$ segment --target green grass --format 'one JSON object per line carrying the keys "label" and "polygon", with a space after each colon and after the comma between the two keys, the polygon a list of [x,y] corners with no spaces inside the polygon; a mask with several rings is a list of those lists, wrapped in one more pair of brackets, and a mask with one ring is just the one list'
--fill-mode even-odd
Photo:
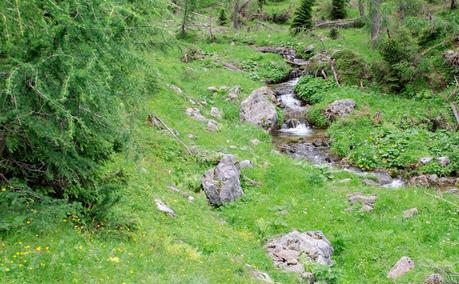
{"label": "green grass", "polygon": [[[435,121],[440,121],[450,127],[454,125],[452,114],[444,111],[449,108],[448,104],[441,95],[429,93],[429,96],[419,96],[415,98],[406,98],[399,95],[387,95],[376,92],[366,92],[353,87],[329,87],[333,83],[318,78],[304,77],[296,87],[296,91],[303,100],[313,105],[308,114],[309,122],[318,127],[323,128],[331,126],[328,131],[332,142],[332,152],[342,158],[348,158],[351,163],[361,168],[368,169],[390,169],[396,172],[400,170],[409,176],[421,173],[437,174],[443,176],[453,175],[459,168],[458,160],[459,152],[457,146],[459,142],[459,137],[457,133],[446,129],[434,129]],[[352,99],[356,102],[357,108],[352,114],[333,123],[326,118],[323,112],[326,107],[332,102],[340,99]],[[441,167],[434,161],[427,165],[416,169],[413,168],[421,158],[427,156],[437,157],[444,156],[450,156],[451,164],[447,167]],[[375,117],[378,112],[381,122],[375,122]]]}
{"label": "green grass", "polygon": [[[121,169],[128,180],[120,203],[116,205],[106,223],[94,225],[68,216],[68,207],[24,205],[24,212],[9,212],[19,218],[20,227],[0,232],[0,283],[255,283],[244,267],[249,264],[269,273],[276,282],[299,283],[297,275],[285,273],[275,268],[265,252],[264,245],[267,239],[294,230],[322,230],[336,250],[332,272],[338,283],[389,283],[385,275],[401,256],[408,255],[416,262],[416,268],[396,283],[419,283],[429,274],[440,271],[447,277],[459,269],[457,258],[459,253],[457,197],[419,188],[377,189],[364,186],[358,177],[346,172],[317,168],[304,162],[293,160],[272,150],[271,137],[262,130],[239,122],[239,102],[226,101],[223,95],[213,95],[206,90],[210,86],[242,86],[241,100],[254,89],[263,85],[262,78],[255,78],[251,72],[232,72],[220,66],[222,61],[238,64],[250,60],[282,64],[279,56],[258,54],[239,40],[232,46],[231,39],[250,39],[259,45],[289,43],[304,45],[310,42],[304,37],[293,38],[288,33],[264,31],[258,32],[245,32],[212,44],[200,42],[196,45],[207,54],[206,59],[185,64],[180,61],[181,53],[172,48],[166,53],[152,51],[142,55],[147,69],[158,76],[158,92],[144,98],[143,108],[139,109],[131,136],[133,144],[127,152],[114,157],[104,170],[111,172]],[[233,204],[216,209],[209,206],[204,193],[200,189],[200,176],[215,163],[215,152],[231,153],[254,162],[255,168],[243,170],[243,176],[257,181],[260,186],[251,186],[243,181],[244,197]],[[429,115],[441,112],[441,104],[389,96],[371,95],[353,92],[349,94],[356,100],[360,110],[354,118],[367,108],[372,116],[375,111],[382,110],[384,122],[395,124],[406,113],[422,121],[423,114],[418,110],[429,108]],[[208,133],[204,124],[189,119],[185,114],[185,108],[194,107],[186,97],[177,95],[169,87],[169,83],[180,87],[188,97],[208,102],[199,107],[205,116],[209,116],[210,106],[216,106],[224,112],[218,133]],[[378,194],[375,211],[368,213],[348,212],[347,194],[358,191]],[[179,132],[178,136],[189,145],[196,145],[201,151],[198,157],[188,155],[181,144],[168,134],[149,125],[146,118],[152,112]],[[330,134],[353,136],[353,125],[349,118],[332,127]],[[160,198],[177,212],[176,218],[165,216],[155,208],[154,198]],[[363,43],[363,30],[354,35],[351,30],[342,33],[351,40],[349,47]],[[167,187],[172,184],[196,199],[192,203]],[[403,211],[416,206],[421,213],[409,220],[403,218]],[[362,47],[361,53],[371,59],[375,52]],[[343,91],[327,95],[326,100],[342,97]],[[249,141],[258,138],[262,143],[254,147]],[[368,126],[358,131],[371,131],[373,127]],[[196,141],[186,137],[190,133],[196,136]],[[179,42],[189,47],[189,42]]]}

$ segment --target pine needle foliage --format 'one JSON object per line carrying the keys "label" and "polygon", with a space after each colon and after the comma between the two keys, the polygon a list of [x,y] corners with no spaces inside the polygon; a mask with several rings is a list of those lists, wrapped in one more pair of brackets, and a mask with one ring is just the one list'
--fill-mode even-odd
{"label": "pine needle foliage", "polygon": [[343,19],[346,17],[346,6],[347,0],[332,0],[331,18],[334,20]]}
{"label": "pine needle foliage", "polygon": [[313,24],[312,17],[312,6],[314,5],[315,1],[316,0],[302,0],[300,6],[295,10],[293,21],[291,25],[291,29],[294,34],[297,34],[301,32],[309,29],[312,28]]}
{"label": "pine needle foliage", "polygon": [[221,26],[225,26],[228,22],[228,19],[224,8],[221,8],[219,12],[218,20],[218,24]]}
{"label": "pine needle foliage", "polygon": [[126,135],[126,119],[127,109],[135,104],[136,97],[146,92],[152,92],[154,78],[138,79],[131,74],[141,74],[142,63],[133,51],[137,48],[151,47],[155,43],[144,40],[157,31],[151,20],[159,6],[158,1],[146,0],[131,1],[127,0],[110,1],[102,0],[29,0],[25,1],[3,0],[0,4],[0,123],[0,182],[15,190],[24,189],[37,193],[80,202],[88,209],[107,206],[114,200],[113,195],[117,191],[120,174],[112,178],[101,175],[100,168],[115,152],[123,149]]}

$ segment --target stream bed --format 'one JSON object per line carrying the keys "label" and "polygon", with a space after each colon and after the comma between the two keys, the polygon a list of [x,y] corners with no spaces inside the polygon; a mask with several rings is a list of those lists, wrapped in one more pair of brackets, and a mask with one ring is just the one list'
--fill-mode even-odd
{"label": "stream bed", "polygon": [[284,121],[282,127],[273,133],[273,145],[280,151],[294,158],[308,161],[314,165],[319,166],[328,166],[333,168],[337,168],[354,173],[361,177],[364,183],[371,186],[376,186],[388,188],[397,188],[401,187],[406,183],[400,178],[393,178],[388,174],[384,172],[367,172],[354,167],[344,166],[339,159],[331,154],[327,131],[322,129],[316,129],[310,126],[306,120],[306,116],[309,106],[304,104],[294,93],[294,88],[300,78],[295,78],[283,83],[268,85],[269,88],[274,92],[279,103],[283,109]]}

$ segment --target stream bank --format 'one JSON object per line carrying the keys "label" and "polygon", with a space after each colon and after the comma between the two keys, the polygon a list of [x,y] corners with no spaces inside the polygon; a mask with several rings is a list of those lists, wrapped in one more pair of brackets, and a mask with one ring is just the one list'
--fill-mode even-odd
{"label": "stream bank", "polygon": [[[434,187],[441,191],[456,191],[459,184],[459,178],[455,177],[440,177],[434,174],[429,175],[427,174],[411,176],[404,170],[399,171],[397,177],[393,177],[388,171],[384,170],[366,171],[348,164],[347,159],[342,159],[333,155],[330,150],[330,142],[326,129],[318,129],[310,126],[307,121],[307,113],[311,106],[304,104],[295,94],[294,89],[299,80],[302,75],[306,74],[310,61],[298,58],[295,50],[291,48],[259,47],[257,50],[264,53],[274,53],[282,56],[292,69],[288,76],[282,82],[275,82],[271,80],[266,81],[266,86],[274,92],[278,104],[283,110],[283,125],[279,128],[272,132],[273,142],[274,146],[283,153],[287,154],[293,158],[306,160],[315,165],[320,166],[325,166],[342,169],[356,174],[361,177],[363,181],[366,185],[390,188],[398,188],[406,185],[426,187]],[[401,177],[403,174],[406,180]]]}
{"label": "stream bank", "polygon": [[339,158],[331,154],[329,140],[326,130],[313,128],[307,123],[306,116],[309,107],[295,96],[294,89],[300,78],[295,78],[286,82],[268,85],[269,88],[274,92],[279,103],[283,111],[284,121],[281,127],[272,133],[274,147],[293,158],[306,160],[317,166],[326,166],[334,168],[341,168],[345,170],[356,174],[362,177],[364,184],[389,188],[398,188],[403,186],[406,182],[399,177],[393,178],[387,173],[380,171],[367,172],[357,168],[344,165]]}

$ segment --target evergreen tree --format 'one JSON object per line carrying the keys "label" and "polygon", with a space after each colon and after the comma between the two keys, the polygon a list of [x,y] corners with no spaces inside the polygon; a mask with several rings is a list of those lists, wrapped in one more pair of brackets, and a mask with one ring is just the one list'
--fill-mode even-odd
{"label": "evergreen tree", "polygon": [[128,122],[136,114],[131,114],[131,109],[138,109],[142,95],[154,92],[154,76],[138,79],[134,74],[147,74],[147,68],[132,46],[134,42],[139,51],[154,44],[150,39],[152,30],[159,30],[154,15],[163,11],[147,0],[131,0],[109,1],[100,0],[82,1],[78,0],[54,1],[52,6],[47,0],[18,1],[12,0],[1,0],[0,5],[2,15],[0,35],[0,187],[7,185],[15,199],[21,199],[25,196],[42,196],[47,194],[53,197],[80,202],[85,209],[100,216],[108,205],[115,201],[122,186],[123,173],[103,173],[102,168],[115,152],[122,151],[129,135]]}
{"label": "evergreen tree", "polygon": [[183,10],[182,22],[180,30],[180,35],[183,36],[185,35],[189,24],[192,18],[192,14],[196,7],[196,0],[183,0],[182,10]]}
{"label": "evergreen tree", "polygon": [[346,16],[346,0],[332,0],[332,4],[331,17],[333,20],[341,19],[344,19]]}
{"label": "evergreen tree", "polygon": [[264,3],[265,5],[266,0],[258,0],[257,2],[259,10],[260,11],[264,10],[263,9]]}
{"label": "evergreen tree", "polygon": [[227,18],[226,14],[225,9],[222,8],[219,13],[218,22],[219,25],[222,26],[226,25],[227,23]]}
{"label": "evergreen tree", "polygon": [[302,31],[309,29],[313,26],[312,17],[312,7],[314,4],[315,0],[302,0],[300,5],[297,9],[294,14],[293,23],[292,21],[291,28],[293,33],[296,34]]}

